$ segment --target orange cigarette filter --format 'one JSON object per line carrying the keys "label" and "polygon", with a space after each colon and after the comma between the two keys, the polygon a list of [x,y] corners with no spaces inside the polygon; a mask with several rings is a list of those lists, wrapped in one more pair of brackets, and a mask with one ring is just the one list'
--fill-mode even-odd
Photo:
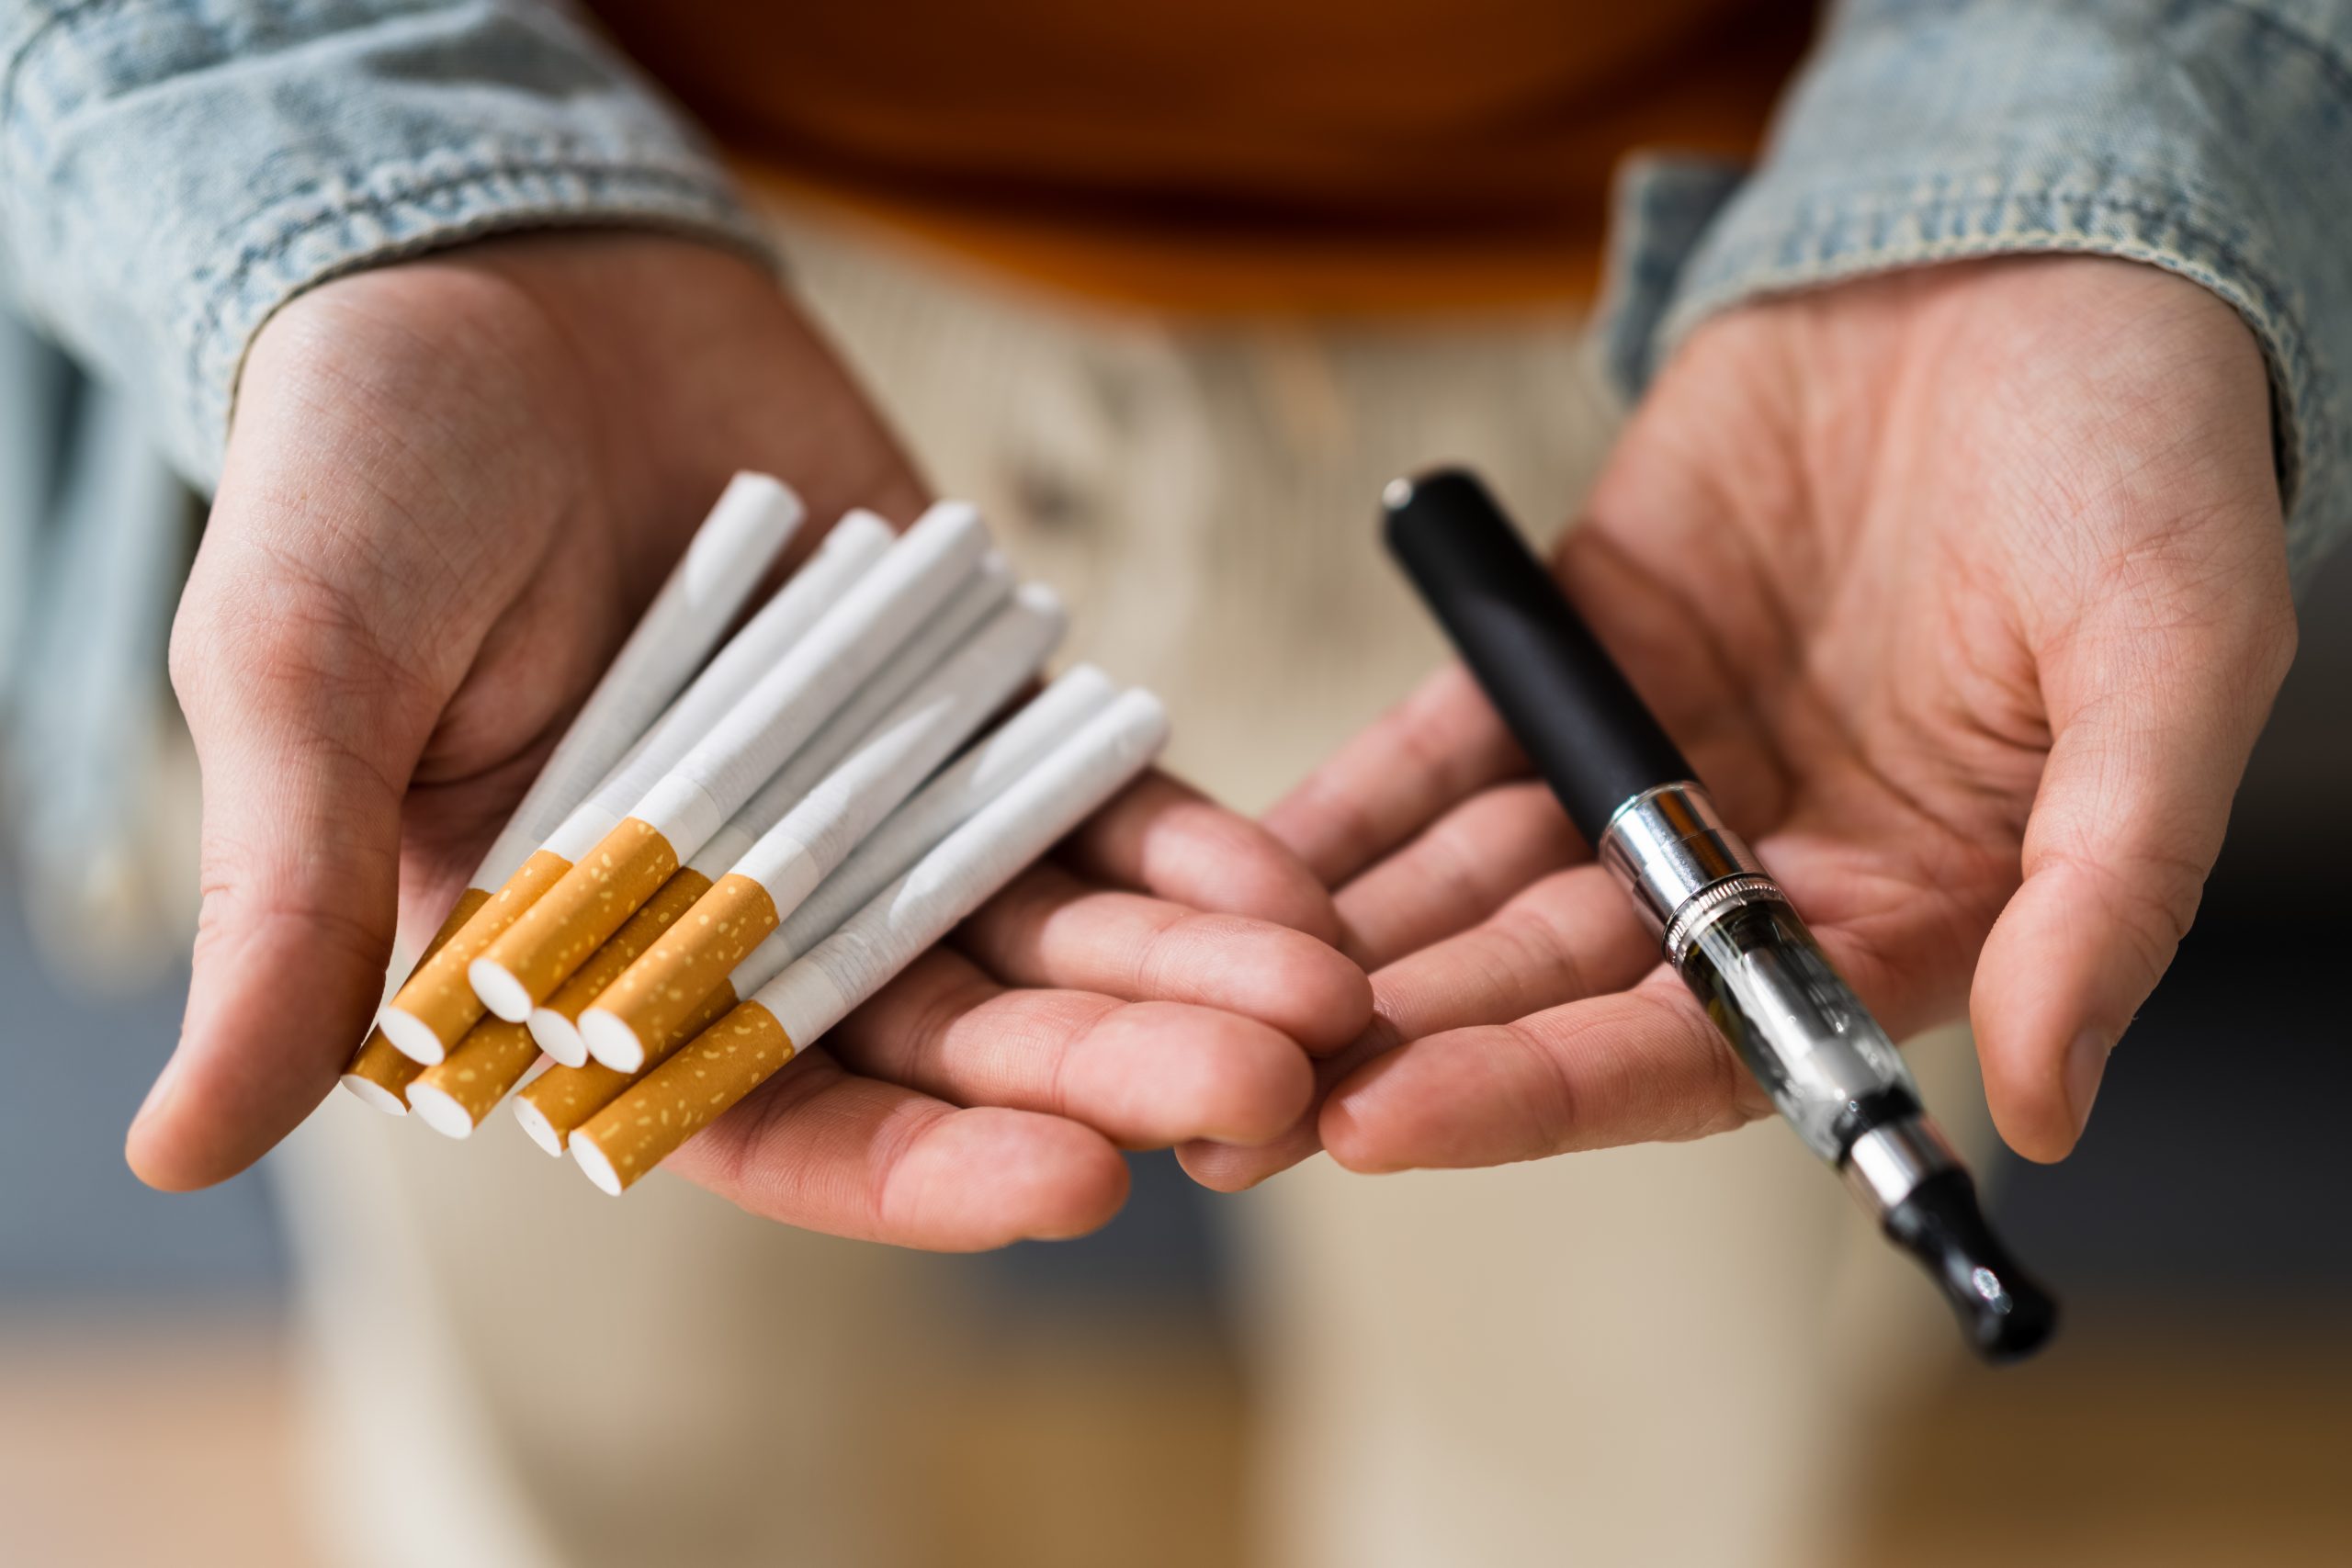
{"label": "orange cigarette filter", "polygon": [[527,994],[528,1005],[502,1010],[526,1020],[530,1007],[547,1000],[679,871],[679,859],[667,838],[649,822],[628,817],[481,950],[469,953],[466,964],[454,968],[451,983],[470,1000],[475,1020],[486,1010],[466,975],[476,957],[502,968]]}
{"label": "orange cigarette filter", "polygon": [[411,1107],[435,1130],[457,1138],[469,1135],[519,1081],[541,1055],[526,1026],[488,1017],[475,1025],[442,1062],[422,1070],[409,1090]]}
{"label": "orange cigarette filter", "polygon": [[580,1015],[714,886],[709,877],[689,866],[682,868],[580,968],[533,1012],[528,1025],[543,1050],[566,1066],[578,1067],[589,1059],[574,1026]]}
{"label": "orange cigarette filter", "polygon": [[[410,1089],[411,1104],[433,1128],[454,1137],[469,1136],[522,1079],[542,1053],[542,1045],[532,1025],[487,1017],[476,1024],[442,1062],[422,1071]],[[708,888],[708,880],[689,869],[682,870],[548,1001],[551,1008],[561,1005],[566,993],[598,973],[608,976],[623,969],[694,903],[698,892]],[[572,1016],[586,1002],[572,1002]]]}
{"label": "orange cigarette filter", "polygon": [[562,1155],[570,1135],[676,1051],[735,1009],[740,999],[732,983],[725,983],[704,999],[684,1022],[650,1054],[643,1066],[634,1072],[622,1072],[593,1061],[581,1067],[555,1067],[522,1089],[516,1099],[516,1116],[533,1138],[552,1156]]}
{"label": "orange cigarette filter", "polygon": [[[662,938],[628,966],[594,1001],[595,1008],[617,1018],[639,1043],[666,1041],[728,977],[750,953],[781,924],[777,906],[766,886],[751,877],[730,874],[718,880]],[[643,1061],[616,1060],[599,1045],[599,1059],[613,1066],[634,1071]]]}
{"label": "orange cigarette filter", "polygon": [[772,1011],[756,1002],[746,1001],[673,1052],[669,1058],[579,1127],[571,1147],[582,1162],[609,1168],[608,1190],[624,1190],[792,1060],[797,1049]]}
{"label": "orange cigarette filter", "polygon": [[[364,1100],[392,1114],[403,1113],[408,1106],[406,1090],[424,1066],[394,1046],[380,1026],[373,1027],[343,1075],[344,1085]],[[431,960],[492,897],[486,889],[468,888],[463,892],[420,958],[419,968]]]}
{"label": "orange cigarette filter", "polygon": [[506,884],[481,902],[471,916],[405,982],[384,1010],[381,1026],[394,1045],[424,1065],[440,1059],[483,1015],[485,1009],[469,981],[469,967],[573,868],[563,857],[542,849],[534,852]]}

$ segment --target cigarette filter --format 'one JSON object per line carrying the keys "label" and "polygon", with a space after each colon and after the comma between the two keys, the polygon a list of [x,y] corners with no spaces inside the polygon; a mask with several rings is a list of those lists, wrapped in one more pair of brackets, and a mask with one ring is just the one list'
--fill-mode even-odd
{"label": "cigarette filter", "polygon": [[[378,1109],[395,1115],[405,1114],[409,1108],[405,1091],[424,1066],[394,1046],[379,1028],[374,1028],[347,1067],[341,1080],[345,1088]],[[464,925],[491,895],[477,886],[464,892],[420,957],[420,964],[430,960]]]}
{"label": "cigarette filter", "polygon": [[628,1074],[592,1061],[576,1067],[556,1066],[522,1089],[514,1101],[516,1118],[530,1137],[551,1156],[560,1156],[572,1131],[594,1115],[681,1045],[712,1025],[737,1005],[739,989],[731,983],[722,983],[649,1058],[648,1066]]}
{"label": "cigarette filter", "polygon": [[650,898],[686,855],[694,854],[976,570],[988,547],[986,529],[970,507],[944,503],[933,508],[794,645],[596,847],[470,963],[467,976],[481,1003],[502,1018],[520,1023]]}
{"label": "cigarette filter", "polygon": [[577,1017],[615,980],[711,888],[712,879],[692,866],[680,869],[581,968],[530,1014],[526,1027],[541,1049],[560,1066],[578,1067],[590,1060],[586,1045],[576,1027]]}
{"label": "cigarette filter", "polygon": [[481,1015],[481,1009],[467,980],[469,964],[571,869],[570,861],[545,849],[536,851],[407,981],[379,1012],[377,1027],[395,1047],[423,1066],[439,1061]]}
{"label": "cigarette filter", "polygon": [[616,1195],[754,1089],[937,941],[1147,767],[1167,738],[1165,707],[1149,693],[1130,690],[864,906],[838,930],[574,1131],[567,1144],[575,1159],[600,1189]]}
{"label": "cigarette filter", "polygon": [[1028,585],[910,689],[862,742],[748,850],[703,900],[631,965],[579,1019],[579,1029],[596,1060],[623,1072],[642,1066],[648,1048],[661,1041],[849,854],[866,835],[1034,673],[1061,635],[1067,621],[1057,599],[1043,585]]}
{"label": "cigarette filter", "polygon": [[526,1026],[487,1017],[475,1024],[439,1064],[423,1069],[408,1089],[410,1106],[430,1128],[447,1136],[462,1139],[469,1135],[541,1055]]}
{"label": "cigarette filter", "polygon": [[711,650],[752,589],[797,528],[804,511],[790,489],[765,476],[740,473],[729,486],[538,774],[470,881],[469,891],[499,890],[500,897],[477,900],[475,918],[443,934],[379,1015],[378,1027],[361,1051],[384,1067],[380,1046],[387,1042],[419,1064],[435,1063],[480,1014],[465,977],[467,964],[577,857],[575,853],[539,858],[541,840],[617,765]]}

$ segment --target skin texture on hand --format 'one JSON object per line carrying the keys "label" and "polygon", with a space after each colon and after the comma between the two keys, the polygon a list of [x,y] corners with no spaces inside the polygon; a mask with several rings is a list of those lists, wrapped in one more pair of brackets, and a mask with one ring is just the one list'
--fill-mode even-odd
{"label": "skin texture on hand", "polygon": [[[183,1040],[129,1134],[128,1159],[151,1184],[178,1190],[219,1181],[258,1158],[328,1093],[378,1005],[400,905],[412,931],[430,931],[731,472],[754,468],[786,478],[821,524],[859,504],[904,523],[924,504],[923,485],[832,355],[764,272],[729,252],[655,235],[571,232],[486,242],[329,283],[282,309],[252,345],[217,500],[173,630],[172,670],[204,772],[203,901]],[[1363,974],[1325,945],[1337,922],[1323,886],[1262,829],[1153,774],[694,1146],[677,1164],[746,1207],[792,1224],[946,1248],[1079,1233],[1108,1219],[1125,1195],[1117,1145],[1271,1137],[1299,1117],[1312,1089],[1306,1047],[1332,1050],[1363,1029],[1371,1003]]]}
{"label": "skin texture on hand", "polygon": [[[2099,258],[2030,258],[1928,269],[1740,309],[1694,333],[1638,410],[1555,567],[1566,588],[1818,934],[1827,954],[1898,1039],[1967,1012],[2000,1133],[2030,1159],[2063,1158],[2079,1138],[2109,1054],[2189,927],[2244,767],[2295,647],[2264,367],[2251,333],[2205,289],[2152,268]],[[1695,1138],[1768,1113],[1769,1106],[1460,669],[1447,670],[1324,764],[1265,820],[1336,888],[1347,951],[1374,972],[1377,1020],[1361,1041],[1321,1065],[1319,1108],[1282,1139],[1253,1149],[1192,1145],[1184,1162],[1212,1187],[1244,1187],[1324,1146],[1355,1170],[1487,1165],[1644,1140]]]}

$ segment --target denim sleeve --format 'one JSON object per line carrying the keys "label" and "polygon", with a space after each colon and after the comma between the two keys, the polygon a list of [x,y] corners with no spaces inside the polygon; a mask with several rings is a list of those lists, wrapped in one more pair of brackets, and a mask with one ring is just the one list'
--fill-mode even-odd
{"label": "denim sleeve", "polygon": [[123,389],[183,474],[208,491],[218,474],[236,377],[249,341],[277,308],[302,290],[342,273],[495,231],[564,223],[650,225],[758,250],[757,231],[718,164],[675,111],[564,8],[547,0],[0,0],[0,262],[19,305],[96,371]]}
{"label": "denim sleeve", "polygon": [[2260,341],[2270,372],[2291,560],[2301,570],[2352,527],[2352,417],[2343,379],[2352,363],[2352,0],[1846,0],[1833,8],[1821,43],[1786,96],[1760,165],[1753,172],[1650,160],[1623,181],[1604,349],[1621,383],[1634,390],[1698,321],[1746,299],[1901,266],[2016,253],[2068,251],[2128,258],[2171,270],[2207,287],[2235,308]]}

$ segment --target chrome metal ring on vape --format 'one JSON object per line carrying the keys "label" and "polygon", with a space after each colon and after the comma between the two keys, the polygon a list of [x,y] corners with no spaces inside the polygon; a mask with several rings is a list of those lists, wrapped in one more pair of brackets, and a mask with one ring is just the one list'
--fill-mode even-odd
{"label": "chrome metal ring on vape", "polygon": [[1788,903],[1786,893],[1768,875],[1758,874],[1734,876],[1710,885],[1685,901],[1676,911],[1664,931],[1663,949],[1669,961],[1678,964],[1706,926],[1733,909],[1763,901]]}
{"label": "chrome metal ring on vape", "polygon": [[1922,1114],[1870,1129],[1852,1143],[1840,1171],[1850,1192],[1874,1218],[1883,1218],[1930,1177],[1959,1165],[1959,1160],[1938,1128]]}
{"label": "chrome metal ring on vape", "polygon": [[1663,931],[1678,910],[1709,886],[1743,874],[1761,874],[1764,869],[1745,843],[1725,826],[1713,803],[1700,784],[1687,781],[1653,787],[1629,799],[1613,813],[1598,847],[1599,857],[1628,889],[1654,930]]}

